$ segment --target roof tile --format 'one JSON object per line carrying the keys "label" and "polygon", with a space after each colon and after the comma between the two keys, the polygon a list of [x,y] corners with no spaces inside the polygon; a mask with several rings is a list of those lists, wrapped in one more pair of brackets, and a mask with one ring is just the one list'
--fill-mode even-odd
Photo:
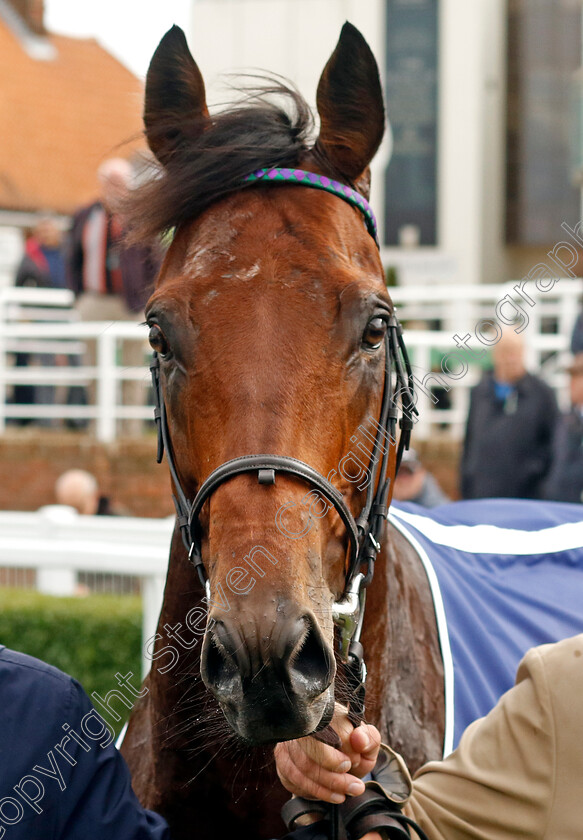
{"label": "roof tile", "polygon": [[97,191],[95,171],[103,160],[111,156],[130,157],[134,150],[145,147],[141,135],[141,112],[143,89],[141,82],[93,39],[79,39],[55,35],[47,36],[58,52],[54,60],[37,60],[29,56],[11,30],[0,18],[0,170],[0,208],[16,210],[53,210],[67,214],[94,197]]}

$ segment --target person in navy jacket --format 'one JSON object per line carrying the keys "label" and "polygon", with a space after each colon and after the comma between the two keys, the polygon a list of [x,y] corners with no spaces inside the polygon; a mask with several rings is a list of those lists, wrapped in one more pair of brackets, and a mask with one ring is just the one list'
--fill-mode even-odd
{"label": "person in navy jacket", "polygon": [[525,365],[525,350],[523,337],[508,329],[493,349],[494,370],[486,372],[479,383],[472,389],[461,463],[461,495],[463,499],[506,497],[513,498],[541,498],[551,464],[553,440],[559,417],[558,407],[552,389],[536,375],[527,372]]}
{"label": "person in navy jacket", "polygon": [[0,646],[0,711],[2,718],[0,741],[0,840],[156,840],[171,840],[168,826],[161,816],[142,808],[132,790],[129,769],[113,742],[113,735],[104,720],[96,711],[79,683],[55,668],[36,659]]}

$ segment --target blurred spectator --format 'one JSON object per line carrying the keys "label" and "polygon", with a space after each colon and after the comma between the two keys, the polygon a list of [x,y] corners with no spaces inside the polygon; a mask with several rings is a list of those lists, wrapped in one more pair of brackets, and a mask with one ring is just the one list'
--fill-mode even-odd
{"label": "blurred spectator", "polygon": [[132,180],[132,166],[123,158],[114,158],[104,162],[98,169],[97,178],[100,190],[99,198],[88,206],[81,208],[74,216],[70,235],[69,270],[69,284],[78,297],[78,309],[83,320],[136,320],[152,291],[160,259],[148,248],[133,246],[126,247],[123,242],[124,226],[119,214],[130,189]]}
{"label": "blurred spectator", "polygon": [[[24,255],[18,267],[15,279],[15,286],[20,287],[49,288],[66,288],[66,278],[65,261],[62,249],[62,232],[54,218],[44,216],[38,222],[26,242]],[[18,405],[53,404],[55,400],[55,385],[17,384],[14,388],[13,402]],[[51,366],[55,364],[55,357],[51,354],[34,354],[16,352],[15,363],[16,367],[25,367],[30,365]],[[22,418],[17,421],[19,425],[25,425],[31,422],[31,418]],[[48,425],[52,421],[40,420],[40,425]]]}
{"label": "blurred spectator", "polygon": [[75,508],[81,515],[126,515],[125,511],[112,504],[109,498],[100,494],[97,480],[91,473],[80,469],[72,469],[60,475],[55,484],[55,495],[57,504],[65,505]]}
{"label": "blurred spectator", "polygon": [[397,476],[394,481],[393,498],[399,501],[413,502],[427,508],[432,508],[450,501],[448,497],[442,490],[436,480],[421,463],[415,450],[411,449],[404,452]]}
{"label": "blurred spectator", "polygon": [[553,439],[559,415],[555,397],[550,387],[539,378],[526,370],[524,340],[514,330],[505,332],[493,351],[494,370],[485,373],[478,385],[472,389],[461,468],[461,492],[464,499],[495,497],[540,498],[545,480],[550,469]]}
{"label": "blurred spectator", "polygon": [[60,288],[66,288],[66,281],[65,262],[62,250],[62,232],[56,221],[50,217],[45,217],[40,219],[34,228],[31,236],[27,239],[23,258],[17,270],[15,285],[21,287]]}
{"label": "blurred spectator", "polygon": [[557,501],[579,503],[583,502],[583,352],[579,352],[574,358],[572,363],[567,369],[570,375],[570,387],[571,411],[562,417],[558,425],[553,452],[553,459],[549,477],[545,491],[546,498]]}
{"label": "blurred spectator", "polygon": [[574,327],[571,339],[571,353],[575,356],[583,352],[583,311],[578,316],[576,321]]}
{"label": "blurred spectator", "polygon": [[[75,213],[70,234],[68,266],[68,283],[77,296],[77,309],[82,320],[87,321],[140,321],[144,306],[153,289],[161,257],[154,249],[141,246],[125,246],[124,241],[124,227],[120,212],[131,188],[132,168],[128,161],[121,158],[114,158],[104,162],[98,169],[97,178],[100,191],[99,199]],[[124,366],[144,366],[144,349],[139,341],[124,341],[121,361]],[[128,381],[123,383],[123,398],[126,405],[140,405],[143,391],[140,382]],[[128,433],[139,433],[140,421],[125,421],[124,427]],[[93,366],[96,361],[96,349],[92,345],[86,362]]]}

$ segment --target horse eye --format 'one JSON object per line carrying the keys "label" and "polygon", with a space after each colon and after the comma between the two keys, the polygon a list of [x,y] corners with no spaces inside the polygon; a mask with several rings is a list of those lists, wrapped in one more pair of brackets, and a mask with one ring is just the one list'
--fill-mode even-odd
{"label": "horse eye", "polygon": [[374,350],[379,349],[383,342],[387,329],[387,323],[385,319],[379,316],[377,316],[369,322],[364,332],[362,342],[366,350]]}
{"label": "horse eye", "polygon": [[153,324],[150,328],[148,339],[151,346],[160,356],[165,357],[169,355],[169,347],[165,337],[159,325]]}

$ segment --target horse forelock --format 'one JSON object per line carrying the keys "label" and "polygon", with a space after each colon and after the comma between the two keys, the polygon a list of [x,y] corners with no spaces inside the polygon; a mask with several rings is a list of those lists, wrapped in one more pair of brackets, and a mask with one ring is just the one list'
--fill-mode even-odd
{"label": "horse forelock", "polygon": [[181,114],[176,116],[176,125],[165,124],[167,134],[179,129],[187,138],[164,166],[152,162],[151,176],[144,185],[136,190],[128,202],[126,210],[131,230],[131,241],[146,241],[159,234],[188,223],[218,199],[244,186],[244,178],[257,169],[276,166],[295,167],[306,152],[313,123],[313,117],[309,107],[299,92],[281,80],[265,76],[260,87],[243,89],[245,98],[235,104],[226,106],[210,118],[201,132],[199,119],[193,119],[190,132],[188,118]]}

